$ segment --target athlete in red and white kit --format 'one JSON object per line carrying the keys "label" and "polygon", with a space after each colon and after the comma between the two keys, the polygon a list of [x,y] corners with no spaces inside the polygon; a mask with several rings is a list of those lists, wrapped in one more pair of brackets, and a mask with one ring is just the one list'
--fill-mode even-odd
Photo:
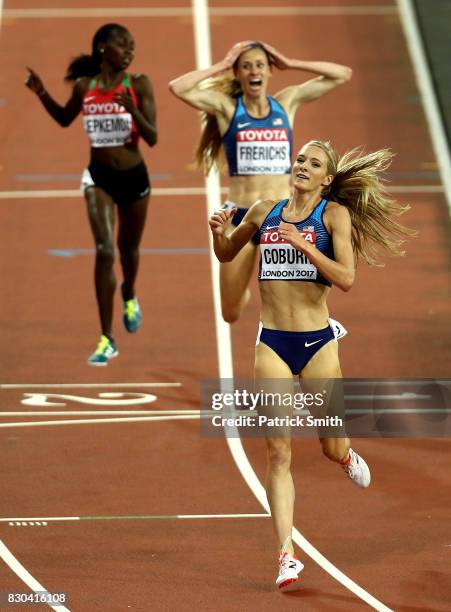
{"label": "athlete in red and white kit", "polygon": [[48,114],[63,127],[68,127],[82,111],[85,130],[90,140],[91,148],[90,164],[83,174],[82,181],[90,223],[96,245],[95,272],[95,284],[102,334],[96,350],[88,359],[89,365],[104,366],[119,353],[112,332],[113,304],[116,282],[113,268],[114,260],[114,229],[117,204],[118,228],[117,242],[123,274],[121,289],[123,304],[123,321],[128,332],[136,332],[141,323],[142,313],[134,291],[139,261],[139,246],[145,224],[150,193],[149,177],[138,144],[139,136],[151,147],[157,143],[156,114],[152,86],[147,76],[127,73],[134,56],[134,39],[128,30],[119,24],[110,23],[103,26],[94,35],[91,55],[80,55],[70,63],[65,79],[74,83],[71,96],[64,106],[59,105],[49,94],[39,76],[30,67],[26,84],[38,97]]}
{"label": "athlete in red and white kit", "polygon": [[[199,163],[208,172],[214,164],[219,163],[223,149],[226,155],[230,178],[226,209],[238,208],[232,222],[238,226],[250,206],[259,199],[278,200],[288,197],[290,192],[291,154],[292,129],[296,112],[301,105],[319,98],[351,78],[352,71],[349,67],[329,62],[290,59],[267,43],[250,41],[236,43],[223,59],[209,68],[190,72],[172,80],[169,86],[174,94],[192,106],[206,113],[206,120],[196,156]],[[231,263],[221,263],[220,274],[222,313],[225,320],[231,323],[237,320],[250,295],[248,287],[254,266],[257,250],[255,241],[251,240]],[[267,93],[273,66],[281,70],[299,70],[316,74],[315,78],[300,84],[288,86],[271,97]]]}

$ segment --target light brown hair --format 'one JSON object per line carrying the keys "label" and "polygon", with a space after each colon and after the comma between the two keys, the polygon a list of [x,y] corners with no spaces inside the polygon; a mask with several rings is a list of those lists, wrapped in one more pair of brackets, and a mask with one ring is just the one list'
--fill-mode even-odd
{"label": "light brown hair", "polygon": [[[217,166],[220,171],[225,166],[225,157],[222,145],[222,138],[215,115],[204,112],[201,115],[202,131],[200,140],[195,150],[195,157],[198,167],[208,174],[213,166]],[[230,73],[207,79],[202,86],[205,89],[213,89],[221,92],[235,99],[242,95],[241,83]],[[272,57],[261,44],[255,43],[247,49],[238,57],[233,66],[233,73],[237,70],[240,57],[245,53],[251,49],[260,49],[265,53],[269,67],[275,63]]]}

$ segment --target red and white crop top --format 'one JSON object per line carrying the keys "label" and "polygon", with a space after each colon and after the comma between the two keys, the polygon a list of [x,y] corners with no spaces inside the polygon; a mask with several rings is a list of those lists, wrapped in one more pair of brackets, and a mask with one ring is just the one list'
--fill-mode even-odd
{"label": "red and white crop top", "polygon": [[129,111],[114,99],[115,94],[126,92],[130,94],[135,105],[138,106],[137,97],[127,73],[121,82],[111,91],[99,90],[98,77],[93,78],[83,98],[83,118],[84,128],[91,142],[91,146],[95,148],[123,146],[129,144],[137,144],[139,137],[137,125]]}

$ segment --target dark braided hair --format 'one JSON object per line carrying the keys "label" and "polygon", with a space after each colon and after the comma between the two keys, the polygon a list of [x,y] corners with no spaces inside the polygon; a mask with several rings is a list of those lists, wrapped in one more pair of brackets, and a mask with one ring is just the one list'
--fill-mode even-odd
{"label": "dark braided hair", "polygon": [[102,55],[99,46],[102,43],[107,43],[113,33],[127,33],[128,31],[124,26],[114,23],[109,23],[102,26],[95,34],[92,41],[92,51],[91,55],[85,54],[81,54],[73,59],[69,64],[64,81],[74,81],[81,77],[92,77],[98,75],[101,69]]}

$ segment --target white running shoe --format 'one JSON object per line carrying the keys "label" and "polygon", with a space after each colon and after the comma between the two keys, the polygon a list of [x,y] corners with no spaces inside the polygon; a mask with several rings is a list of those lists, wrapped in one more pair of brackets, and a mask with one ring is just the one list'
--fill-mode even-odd
{"label": "white running shoe", "polygon": [[279,574],[276,580],[276,585],[279,590],[286,591],[294,590],[299,588],[298,578],[300,573],[304,567],[302,563],[294,556],[286,552],[280,555],[279,560]]}
{"label": "white running shoe", "polygon": [[349,453],[351,459],[349,464],[342,466],[347,475],[353,482],[359,486],[364,488],[368,487],[371,481],[371,476],[369,468],[365,461],[355,452],[350,448]]}

